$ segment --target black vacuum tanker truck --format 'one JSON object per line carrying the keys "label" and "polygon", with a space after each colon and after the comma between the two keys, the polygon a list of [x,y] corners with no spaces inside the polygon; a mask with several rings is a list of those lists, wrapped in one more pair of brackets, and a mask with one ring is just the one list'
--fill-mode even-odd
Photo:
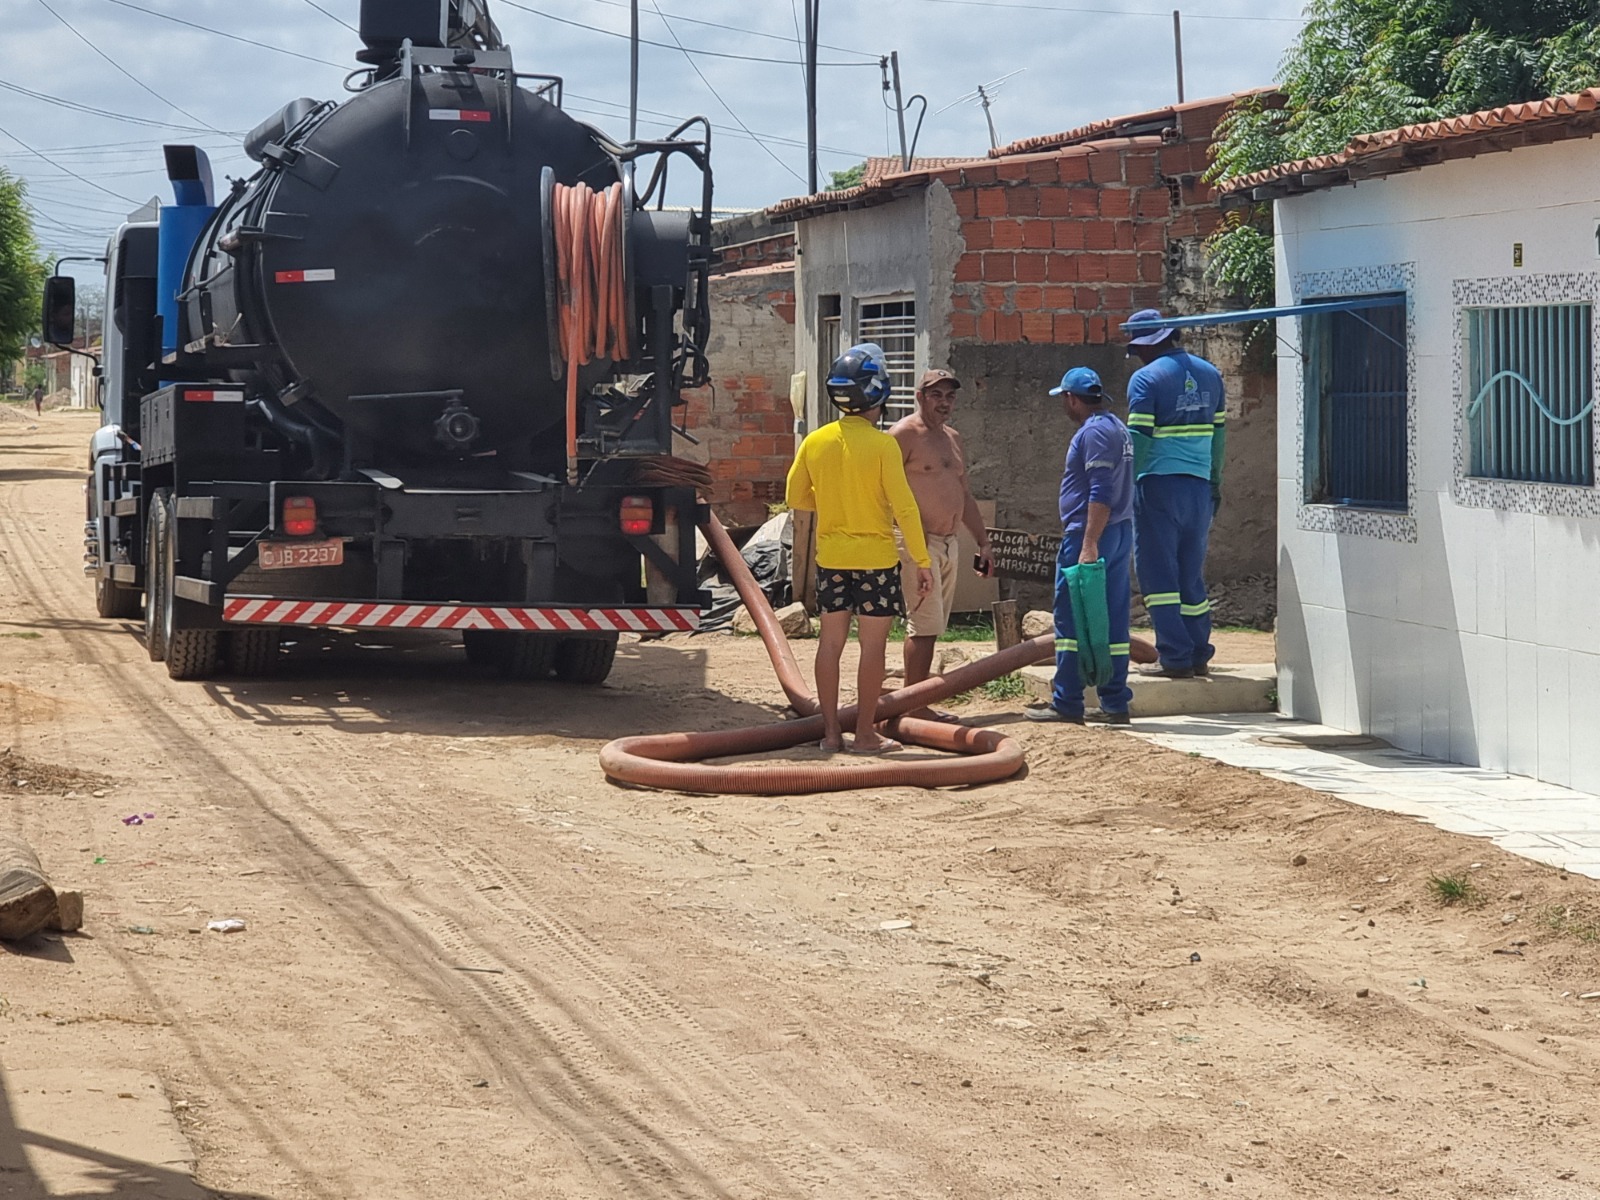
{"label": "black vacuum tanker truck", "polygon": [[[513,676],[597,683],[609,674],[619,633],[694,629],[699,608],[694,556],[697,499],[688,465],[670,456],[680,390],[706,383],[711,185],[708,124],[697,118],[662,140],[618,143],[562,112],[560,79],[517,72],[481,0],[362,0],[359,60],[343,103],[294,100],[251,132],[243,146],[259,169],[217,199],[204,153],[193,145],[165,148],[175,204],[149,205],[121,225],[107,247],[101,426],[92,443],[85,549],[102,617],[143,617],[149,654],[178,679],[270,669],[286,629],[459,630],[468,656]],[[71,341],[73,279],[56,275],[45,287],[46,341]],[[695,204],[669,210],[663,203],[670,168],[689,173]]]}

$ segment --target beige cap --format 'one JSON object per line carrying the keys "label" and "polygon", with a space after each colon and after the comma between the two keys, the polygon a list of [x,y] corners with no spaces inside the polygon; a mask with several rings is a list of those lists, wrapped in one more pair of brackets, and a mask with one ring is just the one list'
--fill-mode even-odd
{"label": "beige cap", "polygon": [[962,386],[960,380],[950,371],[942,369],[931,369],[924,372],[917,386],[917,391],[919,392],[936,383],[948,381],[958,388]]}

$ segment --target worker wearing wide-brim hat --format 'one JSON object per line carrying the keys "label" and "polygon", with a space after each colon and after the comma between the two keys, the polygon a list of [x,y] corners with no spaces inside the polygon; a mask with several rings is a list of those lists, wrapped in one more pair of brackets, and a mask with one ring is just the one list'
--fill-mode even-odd
{"label": "worker wearing wide-brim hat", "polygon": [[1099,719],[1112,724],[1128,724],[1132,692],[1127,683],[1130,647],[1129,622],[1131,599],[1130,559],[1133,551],[1133,451],[1128,429],[1109,409],[1107,396],[1097,372],[1082,366],[1070,369],[1049,395],[1061,397],[1066,414],[1079,425],[1067,449],[1058,505],[1064,533],[1057,562],[1054,616],[1056,639],[1056,668],[1050,704],[1028,708],[1024,713],[1030,720],[1082,724],[1086,721],[1078,639],[1089,631],[1077,629],[1068,578],[1069,567],[1103,562],[1107,627],[1110,668],[1109,678],[1097,688],[1101,709]]}
{"label": "worker wearing wide-brim hat", "polygon": [[1163,325],[1160,311],[1151,308],[1134,313],[1127,323],[1141,326],[1131,332],[1127,354],[1144,362],[1128,383],[1128,422],[1134,449],[1136,569],[1145,606],[1155,632],[1160,664],[1142,671],[1176,679],[1208,674],[1212,656],[1210,604],[1203,575],[1210,525],[1220,503],[1226,415],[1223,381],[1213,364],[1181,347],[1177,329]]}

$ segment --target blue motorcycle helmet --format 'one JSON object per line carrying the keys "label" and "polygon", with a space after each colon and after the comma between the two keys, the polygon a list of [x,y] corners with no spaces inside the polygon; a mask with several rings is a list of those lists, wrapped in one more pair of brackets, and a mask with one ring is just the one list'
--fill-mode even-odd
{"label": "blue motorcycle helmet", "polygon": [[892,395],[892,384],[887,369],[885,352],[875,343],[864,343],[852,347],[833,362],[826,384],[829,400],[845,414],[859,415],[884,405]]}

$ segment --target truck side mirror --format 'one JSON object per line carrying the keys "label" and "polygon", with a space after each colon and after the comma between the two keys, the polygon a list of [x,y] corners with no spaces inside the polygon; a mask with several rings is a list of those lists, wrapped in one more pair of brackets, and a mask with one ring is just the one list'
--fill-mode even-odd
{"label": "truck side mirror", "polygon": [[43,308],[43,342],[56,345],[70,345],[75,335],[75,279],[70,276],[51,276],[45,282]]}

